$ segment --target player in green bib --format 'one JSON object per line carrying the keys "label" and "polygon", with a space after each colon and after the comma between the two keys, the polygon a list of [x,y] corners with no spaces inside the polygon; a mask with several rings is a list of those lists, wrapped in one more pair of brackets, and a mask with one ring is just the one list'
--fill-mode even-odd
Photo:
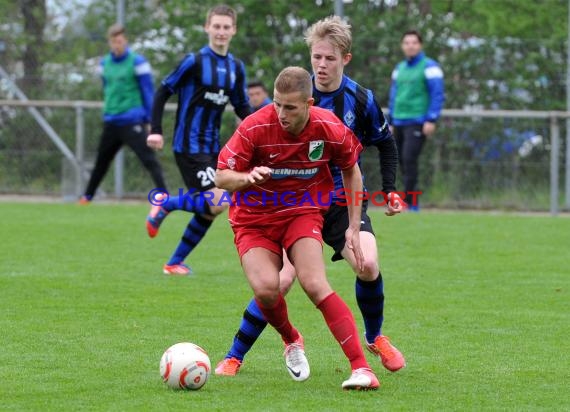
{"label": "player in green bib", "polygon": [[87,204],[92,200],[114,157],[123,145],[129,146],[135,153],[143,165],[149,172],[154,182],[154,187],[166,189],[161,167],[154,151],[146,145],[147,130],[151,115],[153,96],[153,83],[150,65],[145,58],[129,50],[124,28],[119,25],[113,25],[108,32],[108,38],[111,52],[101,59],[99,69],[103,84],[104,105],[103,114],[103,120],[104,124],[94,168],[85,192],[80,200],[80,204]]}
{"label": "player in green bib", "polygon": [[443,73],[438,63],[427,57],[422,50],[422,37],[417,31],[411,30],[403,34],[401,44],[405,59],[397,65],[392,74],[389,108],[393,133],[397,143],[400,163],[403,174],[404,190],[407,195],[405,200],[411,211],[419,211],[416,196],[410,193],[417,190],[418,174],[418,159],[426,139],[434,133],[445,98],[444,91]]}

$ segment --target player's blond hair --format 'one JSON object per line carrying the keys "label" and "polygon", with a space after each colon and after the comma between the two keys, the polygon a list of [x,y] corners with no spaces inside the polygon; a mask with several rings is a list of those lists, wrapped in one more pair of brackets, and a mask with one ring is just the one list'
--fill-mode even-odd
{"label": "player's blond hair", "polygon": [[284,94],[300,92],[303,98],[308,98],[312,97],[312,91],[313,87],[310,73],[302,67],[290,66],[282,70],[277,77],[274,83],[274,87],[277,92]]}
{"label": "player's blond hair", "polygon": [[107,31],[107,37],[110,39],[117,36],[122,35],[126,35],[126,31],[124,26],[120,24],[117,23],[110,26]]}
{"label": "player's blond hair", "polygon": [[305,41],[310,50],[315,42],[323,40],[327,40],[336,48],[341,51],[342,57],[351,52],[352,41],[351,26],[340,18],[339,16],[330,16],[316,22],[307,29],[305,33]]}
{"label": "player's blond hair", "polygon": [[237,14],[236,10],[231,7],[227,5],[221,4],[223,5],[218,5],[208,10],[206,18],[206,26],[210,23],[212,17],[216,15],[223,16],[227,16],[231,18],[235,27],[237,24]]}

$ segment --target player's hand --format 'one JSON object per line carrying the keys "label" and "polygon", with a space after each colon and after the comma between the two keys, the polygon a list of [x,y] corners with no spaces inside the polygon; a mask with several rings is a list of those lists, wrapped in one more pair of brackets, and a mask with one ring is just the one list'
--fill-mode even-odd
{"label": "player's hand", "polygon": [[396,214],[400,213],[405,209],[406,205],[405,203],[397,193],[391,192],[388,196],[387,209],[384,214],[388,216],[393,216]]}
{"label": "player's hand", "polygon": [[258,166],[253,169],[252,169],[247,176],[249,183],[254,184],[260,184],[264,182],[269,179],[271,174],[271,170],[269,167],[263,166]]}
{"label": "player's hand", "polygon": [[427,137],[433,135],[436,129],[436,124],[432,122],[425,122],[423,125],[422,129],[422,133]]}
{"label": "player's hand", "polygon": [[163,136],[160,134],[150,134],[147,138],[147,145],[151,148],[155,150],[160,150],[163,148],[164,144]]}
{"label": "player's hand", "polygon": [[362,273],[363,269],[364,259],[363,253],[360,244],[360,230],[353,229],[349,227],[345,233],[346,243],[346,247],[353,252],[359,273]]}

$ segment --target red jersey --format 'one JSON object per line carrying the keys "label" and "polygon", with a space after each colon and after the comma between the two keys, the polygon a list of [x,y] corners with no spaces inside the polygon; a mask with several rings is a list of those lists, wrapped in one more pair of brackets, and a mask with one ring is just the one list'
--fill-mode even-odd
{"label": "red jersey", "polygon": [[234,225],[249,224],[262,220],[267,220],[306,213],[324,212],[330,203],[330,196],[334,188],[333,181],[328,165],[330,161],[342,170],[352,168],[358,160],[362,147],[355,135],[330,111],[313,106],[309,108],[309,121],[301,133],[296,136],[284,130],[279,123],[277,114],[273,105],[268,105],[245,119],[219,154],[217,167],[221,170],[229,169],[241,172],[248,172],[257,166],[266,166],[272,169],[271,177],[262,184],[252,185],[242,191],[233,194],[229,214],[230,222]]}

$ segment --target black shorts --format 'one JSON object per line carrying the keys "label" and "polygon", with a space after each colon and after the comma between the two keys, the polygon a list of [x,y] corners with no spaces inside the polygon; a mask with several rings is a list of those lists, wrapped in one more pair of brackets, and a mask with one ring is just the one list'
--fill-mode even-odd
{"label": "black shorts", "polygon": [[197,154],[185,154],[174,152],[176,162],[184,182],[188,190],[194,190],[198,192],[202,192],[207,191],[215,187],[214,179],[217,166],[217,155]]}
{"label": "black shorts", "polygon": [[[322,231],[323,239],[326,244],[333,248],[334,253],[331,259],[333,261],[343,260],[341,252],[344,248],[346,242],[345,233],[349,226],[348,209],[346,206],[340,206],[333,203],[324,216],[324,223]],[[362,206],[361,225],[360,231],[367,232],[374,234],[370,218],[367,214],[367,201],[364,201]]]}

